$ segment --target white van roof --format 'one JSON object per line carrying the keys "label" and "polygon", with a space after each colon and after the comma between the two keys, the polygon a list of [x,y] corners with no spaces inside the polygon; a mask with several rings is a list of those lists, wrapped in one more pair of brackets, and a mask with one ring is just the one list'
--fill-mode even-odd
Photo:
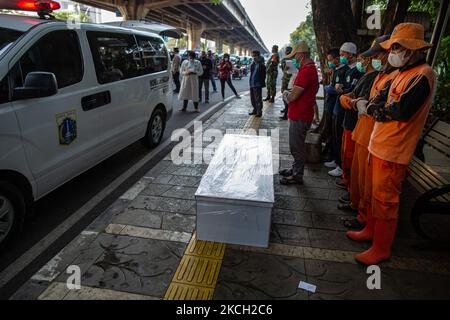
{"label": "white van roof", "polygon": [[49,21],[29,16],[14,15],[6,14],[0,14],[1,27],[14,30],[25,32],[27,31],[34,26]]}
{"label": "white van roof", "polygon": [[[0,23],[1,27],[18,31],[25,32],[29,31],[33,27],[37,25],[47,23],[66,25],[66,21],[61,20],[57,20],[41,19],[36,17],[28,16],[4,14],[0,14]],[[100,31],[111,31],[138,34],[149,36],[149,35],[157,38],[162,39],[158,34],[147,31],[143,31],[134,29],[120,27],[102,24],[84,23],[80,23],[79,27],[83,30]]]}

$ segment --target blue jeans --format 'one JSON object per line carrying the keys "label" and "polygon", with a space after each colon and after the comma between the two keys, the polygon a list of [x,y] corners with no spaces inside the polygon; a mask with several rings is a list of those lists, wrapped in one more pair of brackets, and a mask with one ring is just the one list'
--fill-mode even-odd
{"label": "blue jeans", "polygon": [[212,73],[211,72],[210,78],[212,85],[214,93],[215,92],[217,91],[217,88],[215,80],[215,75]]}

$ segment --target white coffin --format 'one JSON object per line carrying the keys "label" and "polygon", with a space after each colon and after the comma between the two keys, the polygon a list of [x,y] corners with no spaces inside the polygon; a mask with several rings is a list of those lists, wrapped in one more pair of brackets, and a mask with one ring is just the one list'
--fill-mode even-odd
{"label": "white coffin", "polygon": [[218,148],[205,174],[195,195],[197,203],[197,239],[206,241],[262,247],[268,247],[269,243],[272,210],[274,199],[272,152],[271,138],[267,137],[247,135],[225,135]]}

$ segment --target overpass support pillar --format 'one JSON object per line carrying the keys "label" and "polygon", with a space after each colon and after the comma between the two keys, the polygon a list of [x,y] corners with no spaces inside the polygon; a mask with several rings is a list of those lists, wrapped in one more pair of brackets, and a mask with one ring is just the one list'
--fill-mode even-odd
{"label": "overpass support pillar", "polygon": [[148,13],[150,9],[145,6],[146,2],[146,0],[128,0],[125,5],[121,5],[117,6],[117,7],[121,14],[124,18],[124,20],[141,20],[145,19],[145,18]]}
{"label": "overpass support pillar", "polygon": [[230,52],[228,53],[232,54],[235,54],[235,45],[231,43],[230,42],[229,49],[230,47]]}
{"label": "overpass support pillar", "polygon": [[187,28],[188,40],[188,46],[189,50],[201,50],[201,36],[205,29],[205,27],[201,25],[191,25],[191,26]]}
{"label": "overpass support pillar", "polygon": [[219,37],[215,39],[215,50],[217,54],[221,54],[223,51],[223,39]]}

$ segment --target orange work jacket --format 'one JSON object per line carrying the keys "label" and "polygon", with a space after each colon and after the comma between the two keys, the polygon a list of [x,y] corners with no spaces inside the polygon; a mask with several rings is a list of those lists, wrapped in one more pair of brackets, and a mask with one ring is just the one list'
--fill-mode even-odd
{"label": "orange work jacket", "polygon": [[436,75],[432,68],[427,64],[422,64],[413,68],[400,72],[392,82],[387,100],[387,104],[400,101],[401,97],[408,94],[408,86],[413,79],[417,78],[410,88],[414,87],[424,76],[429,81],[430,92],[424,103],[410,120],[401,121],[376,122],[371,137],[369,148],[370,153],[383,160],[404,165],[408,165],[413,156],[427,118],[432,102],[436,79]]}
{"label": "orange work jacket", "polygon": [[[357,124],[353,132],[352,139],[358,144],[368,148],[373,129],[375,124],[375,120],[372,116],[368,115],[361,115],[358,119]],[[399,74],[398,69],[390,73],[382,73],[378,74],[376,78],[372,87],[370,95],[370,99],[374,97],[381,91],[385,88],[387,83],[393,79]]]}

